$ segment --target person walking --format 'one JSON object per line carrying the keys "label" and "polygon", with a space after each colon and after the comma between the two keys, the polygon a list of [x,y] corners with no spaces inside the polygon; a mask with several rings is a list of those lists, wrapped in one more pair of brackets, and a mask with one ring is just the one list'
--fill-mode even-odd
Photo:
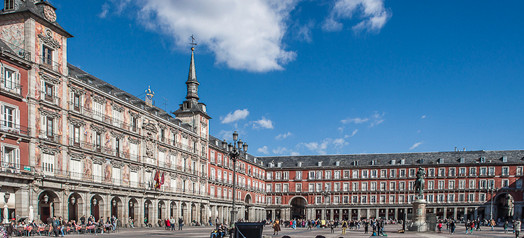
{"label": "person walking", "polygon": [[181,218],[178,219],[179,230],[182,230],[184,223],[183,219]]}
{"label": "person walking", "polygon": [[329,224],[330,230],[331,228],[331,233],[334,233],[334,226],[335,226],[333,221],[330,221]]}
{"label": "person walking", "polygon": [[521,229],[521,223],[520,219],[518,219],[514,222],[513,226],[515,235],[516,238],[519,238],[520,233]]}
{"label": "person walking", "polygon": [[274,225],[273,223],[274,234],[272,235],[278,235],[278,232],[281,230],[280,225],[278,220],[275,220]]}
{"label": "person walking", "polygon": [[504,226],[504,233],[508,233],[507,232],[509,226],[508,221],[505,221]]}
{"label": "person walking", "polygon": [[491,219],[490,223],[491,227],[491,231],[495,230],[494,229],[494,225],[495,227],[496,223],[494,219]]}
{"label": "person walking", "polygon": [[348,225],[346,220],[345,219],[342,223],[342,234],[346,234],[346,230]]}

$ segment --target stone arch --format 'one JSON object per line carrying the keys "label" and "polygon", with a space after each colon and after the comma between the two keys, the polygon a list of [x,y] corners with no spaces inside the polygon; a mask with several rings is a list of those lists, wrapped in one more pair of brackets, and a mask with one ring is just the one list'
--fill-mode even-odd
{"label": "stone arch", "polygon": [[144,203],[144,223],[146,223],[146,225],[151,225],[153,224],[152,219],[153,218],[152,213],[153,205],[151,200],[147,199],[146,199]]}
{"label": "stone arch", "polygon": [[496,196],[495,197],[495,204],[494,206],[496,215],[494,216],[496,219],[500,219],[504,221],[513,219],[514,213],[514,203],[515,201],[513,196],[509,193],[504,192],[506,193],[501,193]]}
{"label": "stone arch", "polygon": [[252,196],[248,193],[246,193],[244,200],[245,203],[247,204],[251,204],[252,202]]}
{"label": "stone arch", "polygon": [[104,203],[103,197],[98,194],[94,194],[90,199],[90,215],[94,217],[95,221],[100,221],[98,220],[103,219]]}
{"label": "stone arch", "polygon": [[51,217],[52,218],[56,214],[60,214],[60,206],[61,202],[57,193],[54,192],[49,190],[43,190],[38,196],[38,214],[40,218],[40,220],[44,223],[49,223]]}
{"label": "stone arch", "polygon": [[111,216],[115,216],[118,219],[122,221],[124,221],[124,206],[123,202],[121,198],[117,196],[116,196],[111,199],[110,207],[111,212]]}
{"label": "stone arch", "polygon": [[307,199],[301,196],[296,196],[291,199],[290,200],[289,205],[291,206],[290,215],[290,219],[305,219],[306,217],[306,213]]}
{"label": "stone arch", "polygon": [[139,211],[139,206],[138,202],[136,198],[130,198],[128,204],[129,218],[133,220],[135,227],[138,223],[137,222]]}
{"label": "stone arch", "polygon": [[84,214],[83,215],[84,200],[80,194],[76,192],[72,192],[68,197],[67,203],[68,213],[67,211],[69,221],[73,220],[78,221]]}

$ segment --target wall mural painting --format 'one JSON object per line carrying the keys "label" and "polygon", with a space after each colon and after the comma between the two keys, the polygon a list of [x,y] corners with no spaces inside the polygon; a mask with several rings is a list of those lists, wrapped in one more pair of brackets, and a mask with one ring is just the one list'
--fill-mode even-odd
{"label": "wall mural painting", "polygon": [[110,163],[106,163],[105,165],[104,176],[104,180],[105,182],[109,182],[109,184],[112,180],[112,167]]}
{"label": "wall mural painting", "polygon": [[122,180],[124,185],[129,185],[130,179],[130,170],[128,165],[125,165],[122,170]]}
{"label": "wall mural painting", "polygon": [[87,158],[83,160],[84,166],[84,172],[83,170],[84,178],[87,179],[92,179],[92,163],[91,159]]}

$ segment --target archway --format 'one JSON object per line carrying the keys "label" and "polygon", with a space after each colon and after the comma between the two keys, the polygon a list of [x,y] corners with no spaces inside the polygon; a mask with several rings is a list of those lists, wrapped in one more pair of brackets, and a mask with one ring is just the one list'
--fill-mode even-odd
{"label": "archway", "polygon": [[245,210],[244,219],[245,221],[249,221],[249,210],[251,202],[251,195],[249,194],[247,194],[244,201],[245,203]]}
{"label": "archway", "polygon": [[123,207],[121,199],[118,197],[114,197],[111,202],[111,216],[113,216],[117,218],[118,219],[124,219],[123,214]]}
{"label": "archway", "polygon": [[504,221],[509,220],[511,220],[514,214],[514,200],[513,196],[508,193],[504,193],[497,196],[495,201],[496,205],[496,213],[495,217]]}
{"label": "archway", "polygon": [[177,214],[176,211],[176,207],[177,207],[175,202],[171,202],[170,205],[170,217],[174,218],[178,218],[176,214]]}
{"label": "archway", "polygon": [[165,205],[163,201],[159,201],[158,206],[158,214],[157,212],[158,216],[157,219],[162,220],[163,218],[163,210],[165,207]]}
{"label": "archway", "polygon": [[78,221],[81,216],[82,216],[82,212],[80,208],[83,207],[83,201],[81,196],[77,193],[73,193],[69,196],[68,201],[68,219],[69,221],[73,220]]}
{"label": "archway", "polygon": [[95,195],[91,198],[90,202],[91,206],[91,214],[94,218],[96,221],[103,220],[102,214],[99,212],[102,210],[104,202],[103,201],[102,197],[99,195]]}
{"label": "archway", "polygon": [[136,220],[135,213],[135,209],[138,209],[137,205],[139,204],[135,198],[131,198],[129,201],[128,205],[129,217],[134,221]]}
{"label": "archway", "polygon": [[51,219],[55,214],[55,207],[59,208],[60,206],[60,202],[56,193],[49,191],[43,191],[39,196],[39,201],[38,205],[39,207],[38,211],[40,216],[40,220],[45,223],[49,225]]}
{"label": "archway", "polygon": [[192,223],[194,220],[195,222],[199,220],[198,219],[196,216],[197,212],[197,208],[195,204],[193,203],[191,206],[191,213],[190,218],[192,219],[188,222]]}
{"label": "archway", "polygon": [[152,225],[152,223],[150,219],[150,210],[152,207],[152,202],[150,200],[146,200],[144,203],[144,223],[147,225]]}
{"label": "archway", "polygon": [[180,216],[185,218],[184,221],[187,221],[187,206],[185,202],[181,204],[181,207]]}
{"label": "archway", "polygon": [[296,197],[292,199],[290,203],[291,207],[291,219],[304,219],[306,218],[306,214],[305,210],[306,210],[307,201],[302,197]]}

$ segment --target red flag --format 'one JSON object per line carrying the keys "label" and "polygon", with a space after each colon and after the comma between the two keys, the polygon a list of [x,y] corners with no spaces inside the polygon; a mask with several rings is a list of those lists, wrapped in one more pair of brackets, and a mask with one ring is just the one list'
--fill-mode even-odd
{"label": "red flag", "polygon": [[165,172],[163,172],[160,180],[160,185],[163,185],[164,183],[164,178]]}
{"label": "red flag", "polygon": [[158,169],[155,174],[155,179],[154,177],[155,184],[155,188],[159,188],[159,184],[160,176]]}

